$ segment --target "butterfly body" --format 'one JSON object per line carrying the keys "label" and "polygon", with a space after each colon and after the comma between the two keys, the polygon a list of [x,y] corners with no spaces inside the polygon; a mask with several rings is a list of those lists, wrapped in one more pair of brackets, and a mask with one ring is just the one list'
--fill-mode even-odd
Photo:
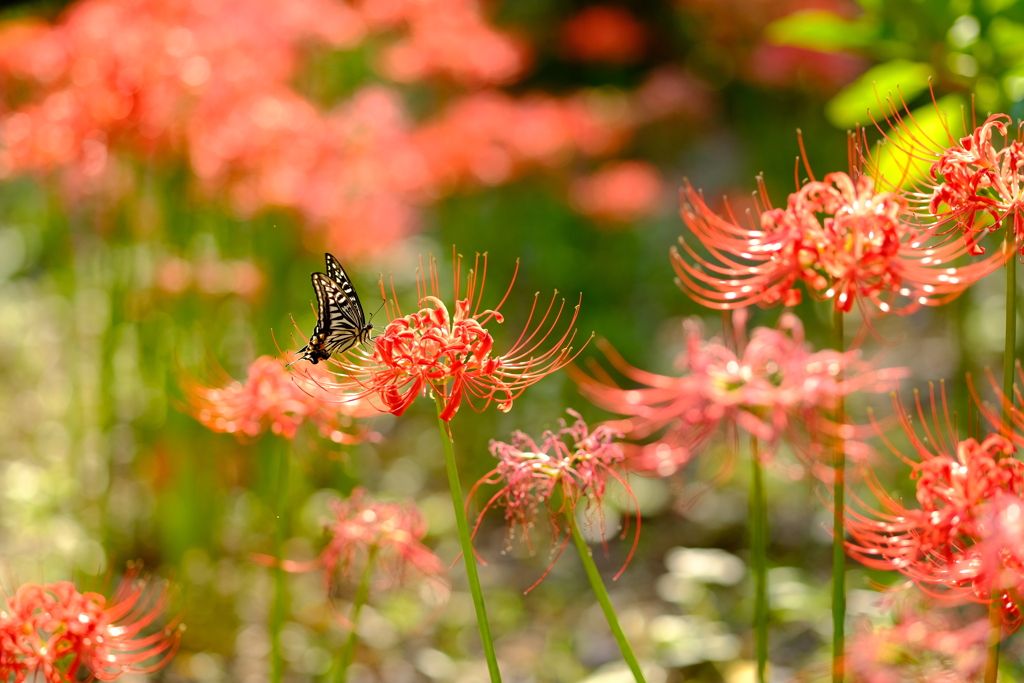
{"label": "butterfly body", "polygon": [[296,360],[306,360],[314,364],[369,340],[373,325],[365,321],[365,315],[357,294],[347,274],[335,257],[326,252],[325,257],[327,273],[312,273],[311,280],[317,298],[318,310],[318,320],[308,343],[298,353],[303,354]]}

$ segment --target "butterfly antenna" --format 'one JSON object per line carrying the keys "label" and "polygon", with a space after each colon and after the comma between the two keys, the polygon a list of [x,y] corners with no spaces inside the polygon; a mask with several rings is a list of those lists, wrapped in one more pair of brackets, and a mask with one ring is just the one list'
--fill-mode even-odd
{"label": "butterfly antenna", "polygon": [[381,304],[378,308],[370,317],[370,322],[372,322],[373,318],[377,315],[384,306],[386,303],[386,299],[382,299],[382,303]]}

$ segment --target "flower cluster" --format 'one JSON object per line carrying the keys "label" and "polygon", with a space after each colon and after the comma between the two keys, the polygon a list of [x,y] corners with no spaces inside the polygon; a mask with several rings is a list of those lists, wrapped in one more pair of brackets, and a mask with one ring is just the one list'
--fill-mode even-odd
{"label": "flower cluster", "polygon": [[594,174],[574,181],[570,191],[571,204],[581,213],[605,221],[627,223],[635,221],[655,211],[663,193],[663,183],[657,170],[649,163],[637,161],[627,161],[607,165]]}
{"label": "flower cluster", "polygon": [[464,297],[460,298],[461,257],[457,257],[454,269],[455,312],[452,316],[441,300],[435,262],[431,261],[429,279],[422,279],[419,286],[421,310],[404,317],[394,300],[388,311],[393,318],[376,340],[372,351],[356,349],[335,364],[341,371],[331,388],[359,398],[377,398],[392,414],[401,415],[422,392],[430,391],[443,400],[442,420],[450,421],[465,400],[476,410],[482,410],[493,401],[497,401],[499,410],[508,411],[514,401],[527,387],[571,362],[577,306],[565,331],[546,349],[541,349],[553,334],[564,309],[564,301],[556,308],[557,298],[553,296],[540,320],[533,326],[537,305],[536,296],[524,330],[509,350],[501,355],[494,352],[494,341],[486,326],[490,322],[503,322],[500,310],[509,292],[493,310],[480,310],[486,271],[486,254],[481,265],[479,256],[468,275]]}
{"label": "flower cluster", "polygon": [[147,586],[130,571],[109,603],[102,595],[90,592],[82,593],[69,581],[45,584],[25,583],[7,601],[7,609],[0,613],[0,679],[19,683],[39,677],[49,683],[73,683],[83,674],[91,680],[112,681],[127,673],[151,673],[166,665],[177,650],[181,634],[172,625],[155,631],[150,635],[142,635],[161,615],[167,604],[166,589],[147,591]]}
{"label": "flower cluster", "polygon": [[[127,194],[132,182],[130,156],[183,153],[206,191],[227,197],[245,215],[269,207],[287,207],[302,216],[310,229],[354,253],[378,251],[415,229],[419,210],[461,183],[492,185],[506,182],[531,165],[564,165],[574,154],[597,155],[618,150],[637,125],[682,111],[701,115],[693,104],[694,79],[658,77],[655,90],[642,88],[635,97],[592,90],[561,98],[538,94],[515,98],[490,88],[459,96],[421,125],[415,126],[398,91],[378,84],[361,87],[340,105],[328,111],[293,86],[311,46],[351,50],[372,33],[386,32],[396,39],[385,43],[373,65],[398,82],[442,77],[473,88],[505,83],[521,76],[529,57],[520,40],[491,26],[475,0],[364,0],[352,3],[310,0],[213,1],[199,8],[185,0],[80,0],[53,25],[20,20],[0,25],[0,75],[9,86],[0,93],[7,106],[0,116],[0,178],[21,173],[57,173],[72,194]],[[372,218],[374,231],[361,229]]]}
{"label": "flower cluster", "polygon": [[[848,553],[869,567],[899,571],[933,595],[992,604],[1000,610],[1005,628],[1013,633],[1023,620],[1014,596],[1024,587],[1024,566],[1021,561],[1019,534],[1011,543],[1003,543],[1015,528],[1011,523],[1020,513],[1019,499],[1024,495],[1024,464],[1012,455],[1023,442],[1019,435],[990,434],[981,440],[971,437],[960,439],[948,424],[945,435],[936,416],[934,428],[929,428],[922,405],[917,398],[917,413],[927,438],[918,437],[905,408],[897,402],[897,416],[917,455],[917,459],[906,458],[889,440],[885,441],[895,455],[913,466],[918,508],[909,508],[885,490],[871,471],[864,472],[881,509],[848,509],[846,527],[851,539],[847,544]],[[938,415],[934,394],[932,398],[933,415]],[[941,409],[948,415],[944,392]]]}
{"label": "flower cluster", "polygon": [[[566,410],[575,421],[571,424],[560,418],[560,430],[543,432],[539,442],[519,431],[513,432],[511,444],[492,440],[490,444],[491,453],[499,460],[499,464],[475,484],[468,499],[483,485],[501,485],[481,511],[477,529],[485,512],[496,504],[505,508],[505,518],[509,526],[509,541],[514,537],[516,528],[521,529],[525,543],[530,544],[529,533],[543,504],[547,509],[556,541],[564,523],[574,525],[574,510],[581,499],[586,499],[588,505],[599,506],[605,494],[609,477],[618,480],[629,491],[628,483],[614,470],[624,461],[624,452],[615,439],[623,435],[613,428],[603,425],[591,430],[577,412]],[[639,520],[633,550],[639,537]],[[548,574],[549,567],[534,586]]]}
{"label": "flower cluster", "polygon": [[665,376],[633,368],[607,345],[603,350],[615,369],[640,387],[626,390],[614,384],[610,378],[595,378],[577,370],[572,371],[584,394],[599,406],[627,417],[615,424],[630,436],[642,439],[663,431],[657,442],[643,447],[630,463],[632,468],[666,476],[678,470],[700,451],[724,421],[734,422],[764,443],[763,455],[770,454],[783,436],[788,434],[800,447],[797,452],[812,453],[822,446],[822,436],[836,435],[836,426],[822,413],[834,407],[838,399],[855,391],[883,391],[905,373],[899,369],[875,370],[855,352],[811,351],[804,339],[803,327],[796,315],[783,314],[777,329],[757,327],[744,345],[745,312],[734,315],[739,353],[718,340],[705,341],[700,324],[688,320],[686,324],[686,349],[677,360],[681,376]]}
{"label": "flower cluster", "polygon": [[[781,303],[790,307],[801,300],[801,292],[794,286],[801,281],[816,298],[834,300],[836,309],[849,312],[856,300],[868,300],[884,313],[890,311],[909,312],[923,306],[941,305],[958,296],[966,287],[997,268],[1005,258],[997,253],[981,261],[959,265],[959,260],[969,254],[966,246],[918,223],[901,196],[893,192],[878,192],[871,177],[832,172],[821,181],[811,181],[789,196],[786,208],[768,208],[760,214],[760,225],[749,229],[741,227],[730,212],[728,220],[708,208],[701,195],[688,185],[683,191],[682,217],[699,243],[707,249],[711,258],[703,257],[688,241],[679,240],[692,262],[673,250],[673,263],[681,282],[695,300],[707,306],[728,311],[754,303],[767,306]],[[766,207],[770,205],[762,183],[761,197]]]}
{"label": "flower cluster", "polygon": [[190,380],[181,382],[192,412],[203,425],[212,430],[250,438],[258,436],[269,426],[272,433],[292,440],[302,422],[309,421],[316,425],[322,435],[337,443],[352,444],[370,435],[362,431],[353,432],[354,418],[371,416],[380,413],[375,408],[353,397],[339,397],[323,388],[333,378],[328,372],[315,366],[304,367],[303,374],[290,373],[279,359],[263,355],[252,363],[246,383],[233,381],[222,388],[211,388]]}

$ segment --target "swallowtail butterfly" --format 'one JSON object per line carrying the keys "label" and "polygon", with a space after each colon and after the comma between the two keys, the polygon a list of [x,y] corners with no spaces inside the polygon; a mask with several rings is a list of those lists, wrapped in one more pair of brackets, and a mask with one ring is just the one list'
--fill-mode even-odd
{"label": "swallowtail butterfly", "polygon": [[345,270],[333,255],[326,253],[325,257],[327,274],[313,272],[311,279],[318,303],[318,319],[308,344],[297,352],[303,354],[295,360],[307,360],[314,364],[329,359],[332,354],[346,351],[357,344],[368,341],[373,325],[365,321],[365,315],[358,296]]}

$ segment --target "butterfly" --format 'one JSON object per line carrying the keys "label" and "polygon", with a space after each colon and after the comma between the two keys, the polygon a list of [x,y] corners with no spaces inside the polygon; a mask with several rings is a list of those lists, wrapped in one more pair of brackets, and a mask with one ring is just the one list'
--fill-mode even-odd
{"label": "butterfly", "polygon": [[365,315],[358,296],[345,270],[333,255],[325,252],[326,273],[312,273],[311,280],[318,302],[318,319],[307,345],[298,351],[302,355],[295,360],[308,360],[313,364],[329,359],[332,354],[346,351],[357,344],[368,341],[373,325],[365,321]]}

